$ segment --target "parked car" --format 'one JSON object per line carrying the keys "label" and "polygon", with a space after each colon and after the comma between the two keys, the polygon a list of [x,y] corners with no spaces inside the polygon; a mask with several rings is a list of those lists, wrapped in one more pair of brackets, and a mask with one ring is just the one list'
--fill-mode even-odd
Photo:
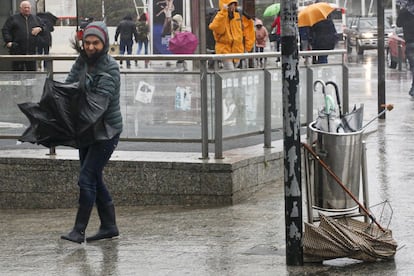
{"label": "parked car", "polygon": [[395,69],[396,68],[398,63],[400,62],[404,62],[408,65],[405,55],[405,41],[403,36],[403,32],[402,28],[397,27],[394,32],[391,33],[388,37],[388,46],[386,49],[386,59],[388,67],[391,68]]}
{"label": "parked car", "polygon": [[[344,34],[348,53],[352,53],[352,47],[355,47],[358,55],[363,55],[365,50],[373,49],[377,49],[378,45],[377,17],[366,17],[356,16],[351,19],[349,24],[344,30]],[[391,31],[391,26],[386,20],[384,23],[385,45],[387,48],[388,39],[388,35]]]}

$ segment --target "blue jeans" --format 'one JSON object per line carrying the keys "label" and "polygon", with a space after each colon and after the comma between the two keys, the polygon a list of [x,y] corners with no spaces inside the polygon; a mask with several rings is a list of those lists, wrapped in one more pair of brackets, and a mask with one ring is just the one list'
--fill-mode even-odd
{"label": "blue jeans", "polygon": [[[130,55],[132,54],[132,50],[133,42],[132,40],[121,40],[120,43],[120,54],[124,56],[125,50],[129,56]],[[127,60],[127,65],[130,65],[130,60]],[[122,65],[122,61],[121,59],[121,63]]]}
{"label": "blue jeans", "polygon": [[118,143],[119,139],[119,134],[109,140],[97,141],[91,145],[79,149],[80,167],[80,173],[78,183],[80,189],[79,204],[86,207],[93,207],[94,203],[98,205],[104,205],[112,201],[110,194],[103,181],[103,171]]}
{"label": "blue jeans", "polygon": [[144,54],[147,55],[148,53],[148,40],[144,40],[144,41],[139,40],[138,42],[137,55],[141,54],[141,51],[144,46]]}

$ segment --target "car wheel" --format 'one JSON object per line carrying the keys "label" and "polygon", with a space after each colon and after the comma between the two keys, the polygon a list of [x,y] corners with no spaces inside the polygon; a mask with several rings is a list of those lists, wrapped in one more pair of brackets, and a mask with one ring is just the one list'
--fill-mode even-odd
{"label": "car wheel", "polygon": [[358,40],[356,42],[356,50],[358,55],[363,55],[364,51],[364,49],[360,47],[360,44]]}
{"label": "car wheel", "polygon": [[390,52],[388,48],[387,50],[386,57],[387,64],[389,68],[395,69],[397,66],[397,62],[392,60],[392,57]]}

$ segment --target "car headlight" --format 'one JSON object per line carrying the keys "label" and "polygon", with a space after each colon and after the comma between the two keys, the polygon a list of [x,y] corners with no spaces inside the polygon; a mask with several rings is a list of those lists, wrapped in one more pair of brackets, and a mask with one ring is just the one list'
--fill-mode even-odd
{"label": "car headlight", "polygon": [[372,33],[367,32],[365,33],[361,33],[361,38],[369,39],[370,38],[374,38],[374,34]]}

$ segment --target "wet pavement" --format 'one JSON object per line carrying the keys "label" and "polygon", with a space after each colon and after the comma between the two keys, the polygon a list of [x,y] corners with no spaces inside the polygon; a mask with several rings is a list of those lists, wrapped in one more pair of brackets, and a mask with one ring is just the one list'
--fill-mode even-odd
{"label": "wet pavement", "polygon": [[[368,180],[370,205],[389,201],[393,209],[392,219],[389,226],[400,247],[393,261],[366,263],[348,259],[337,259],[318,264],[308,264],[298,267],[287,266],[285,254],[284,197],[283,183],[274,183],[258,192],[247,201],[233,206],[206,208],[184,207],[117,207],[117,219],[121,234],[117,239],[79,245],[58,239],[72,227],[75,209],[31,210],[0,210],[0,275],[289,275],[412,275],[414,268],[413,258],[414,236],[414,216],[410,209],[414,207],[414,165],[414,101],[408,96],[411,80],[410,72],[386,69],[386,102],[394,104],[394,110],[387,112],[385,120],[377,120],[366,129]],[[377,115],[377,73],[375,51],[367,51],[363,59],[356,60],[356,55],[350,59],[350,105],[364,103],[366,122]],[[100,224],[94,212],[86,234],[93,234]],[[303,203],[305,217],[307,211]],[[376,210],[375,216],[382,210]]]}

